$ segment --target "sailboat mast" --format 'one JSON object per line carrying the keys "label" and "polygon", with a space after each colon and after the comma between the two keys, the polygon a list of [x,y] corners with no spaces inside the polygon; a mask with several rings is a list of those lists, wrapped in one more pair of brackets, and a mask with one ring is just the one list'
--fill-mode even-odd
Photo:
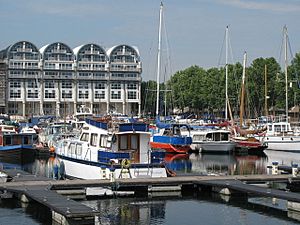
{"label": "sailboat mast", "polygon": [[287,32],[287,28],[288,27],[284,26],[284,58],[285,74],[285,96],[286,112],[286,120],[288,123],[288,74],[287,67],[288,63],[287,58],[287,48],[288,48],[287,44],[288,40]]}
{"label": "sailboat mast", "polygon": [[267,101],[268,97],[267,92],[267,66],[265,63],[265,116],[268,116],[268,110]]}
{"label": "sailboat mast", "polygon": [[226,97],[225,102],[226,100],[225,105],[225,120],[229,119],[228,118],[228,113],[227,115],[228,107],[228,26],[226,26],[226,30],[225,34],[226,40],[225,47],[226,51],[225,55],[226,53],[225,60],[225,95]]}
{"label": "sailboat mast", "polygon": [[243,65],[243,69],[242,82],[241,95],[240,112],[240,125],[241,127],[243,123],[244,107],[244,102],[245,86],[245,82],[246,66],[247,54],[248,53],[244,52]]}
{"label": "sailboat mast", "polygon": [[160,7],[159,20],[159,24],[158,41],[158,46],[157,63],[157,91],[156,108],[156,116],[160,115],[159,114],[159,102],[160,82],[160,74],[161,52],[161,38],[162,20],[163,4],[161,1]]}

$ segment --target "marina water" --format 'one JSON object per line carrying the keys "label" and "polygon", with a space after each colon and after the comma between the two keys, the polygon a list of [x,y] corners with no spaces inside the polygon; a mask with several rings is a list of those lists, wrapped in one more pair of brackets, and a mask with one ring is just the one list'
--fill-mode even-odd
{"label": "marina water", "polygon": [[[299,224],[300,215],[291,215],[289,211],[285,211],[285,201],[274,200],[265,198],[255,198],[245,199],[241,197],[223,196],[216,194],[198,192],[200,193],[183,193],[177,196],[142,198],[123,197],[95,200],[83,201],[83,203],[93,208],[99,209],[101,213],[96,219],[95,224],[151,224],[155,225],[164,224],[168,225],[185,224],[187,225],[202,224],[212,225],[217,224],[229,225],[236,224],[263,224],[267,225],[282,224]],[[201,154],[179,155],[170,155],[166,157],[168,167],[175,171],[178,176],[183,175],[194,175],[198,174],[209,175],[265,174],[268,173],[267,167],[276,161],[280,164],[287,165],[294,163],[300,164],[300,160],[299,153],[291,153],[265,150],[265,155],[235,155],[229,154],[219,155]],[[16,200],[0,200],[0,225],[13,225],[17,224],[36,225],[34,224],[56,225],[51,218],[51,214],[48,210],[35,203],[26,204]],[[45,176],[50,178],[57,179],[57,175],[56,171],[59,164],[58,160],[54,156],[49,158],[37,158],[32,161],[16,161],[12,159],[0,159],[0,167],[5,168],[13,168],[22,169],[33,174]]]}

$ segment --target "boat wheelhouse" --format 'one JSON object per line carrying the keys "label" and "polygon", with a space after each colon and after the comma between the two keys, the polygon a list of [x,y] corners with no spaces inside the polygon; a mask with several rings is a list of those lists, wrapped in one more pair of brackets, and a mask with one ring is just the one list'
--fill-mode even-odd
{"label": "boat wheelhouse", "polygon": [[18,133],[16,130],[15,126],[9,125],[0,125],[0,156],[3,157],[23,157],[23,155],[30,156],[28,155],[33,156],[34,154],[33,145],[34,147],[34,134],[26,133]]}
{"label": "boat wheelhouse", "polygon": [[148,125],[143,123],[130,123],[110,120],[106,121],[97,121],[86,118],[86,123],[83,127],[79,138],[61,140],[56,147],[56,153],[62,162],[67,177],[85,179],[108,179],[113,177],[118,178],[131,178],[154,177],[166,177],[167,173],[165,168],[162,164],[164,156],[164,152],[152,152],[149,147],[150,134]]}
{"label": "boat wheelhouse", "polygon": [[205,129],[195,129],[191,130],[192,143],[191,146],[192,149],[195,150],[202,152],[215,153],[227,153],[233,151],[235,147],[235,142],[231,141],[230,136],[230,131],[227,130],[217,129],[203,128]]}

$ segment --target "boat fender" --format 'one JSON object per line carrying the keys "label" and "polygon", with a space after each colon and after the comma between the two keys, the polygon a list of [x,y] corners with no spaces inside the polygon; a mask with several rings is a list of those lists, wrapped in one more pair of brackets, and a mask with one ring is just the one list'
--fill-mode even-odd
{"label": "boat fender", "polygon": [[124,159],[121,161],[121,165],[123,169],[124,168],[128,169],[130,167],[131,163],[129,159]]}
{"label": "boat fender", "polygon": [[61,180],[65,180],[66,176],[65,170],[65,166],[63,161],[60,161],[59,172],[60,178]]}
{"label": "boat fender", "polygon": [[55,151],[55,147],[53,146],[52,145],[49,149],[50,153],[54,153]]}
{"label": "boat fender", "polygon": [[112,141],[111,139],[112,143],[115,143],[117,139],[116,135],[114,133],[112,136]]}

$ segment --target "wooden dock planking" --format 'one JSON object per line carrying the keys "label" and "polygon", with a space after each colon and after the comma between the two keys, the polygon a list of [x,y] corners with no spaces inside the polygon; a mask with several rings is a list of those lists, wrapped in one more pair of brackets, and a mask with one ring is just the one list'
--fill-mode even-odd
{"label": "wooden dock planking", "polygon": [[200,185],[223,188],[228,188],[228,189],[244,193],[262,196],[265,197],[273,197],[281,199],[300,203],[300,194],[298,193],[289,192],[275,189],[267,188],[249,184],[247,184],[241,181],[237,180],[217,180],[213,181],[213,180],[209,181],[205,180],[207,181],[198,181],[197,184]]}
{"label": "wooden dock planking", "polygon": [[52,210],[62,215],[66,218],[84,218],[93,216],[100,213],[84,205],[59,194],[54,191],[56,190],[71,189],[80,189],[88,187],[116,187],[120,188],[124,187],[133,190],[138,187],[172,186],[179,185],[177,186],[191,185],[195,187],[203,185],[225,188],[226,187],[233,190],[248,193],[269,197],[274,197],[300,203],[300,194],[288,192],[267,188],[259,187],[245,183],[266,182],[268,181],[279,182],[300,181],[300,177],[293,177],[290,175],[282,174],[284,175],[246,175],[224,176],[182,176],[163,178],[155,178],[125,179],[116,179],[113,183],[109,180],[40,180],[36,177],[24,176],[27,179],[17,179],[12,182],[0,183],[0,190],[22,194],[24,194],[30,198],[46,206]]}
{"label": "wooden dock planking", "polygon": [[37,185],[29,186],[23,185],[23,186],[7,188],[7,190],[15,193],[24,194],[29,198],[35,201],[44,205],[50,209],[68,218],[72,218],[93,217],[100,212],[73,200],[65,196],[56,193],[55,191],[49,190],[49,186]]}

